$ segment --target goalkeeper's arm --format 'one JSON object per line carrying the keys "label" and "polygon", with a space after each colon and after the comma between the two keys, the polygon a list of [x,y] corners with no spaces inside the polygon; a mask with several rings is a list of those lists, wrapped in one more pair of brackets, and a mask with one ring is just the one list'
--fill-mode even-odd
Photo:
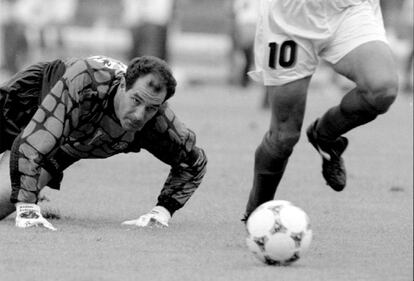
{"label": "goalkeeper's arm", "polygon": [[205,174],[206,170],[207,159],[203,150],[196,147],[194,147],[190,154],[189,162],[183,162],[177,166],[173,166],[166,182],[158,198],[158,201],[155,207],[149,212],[141,216],[138,219],[122,222],[126,225],[133,225],[143,227],[150,227],[154,226],[161,227],[168,227],[168,223],[175,211],[182,207],[195,191],[196,190]]}
{"label": "goalkeeper's arm", "polygon": [[[136,136],[136,142],[130,147],[130,151],[138,151],[142,148],[148,151],[163,162],[171,166],[170,172],[157,200],[156,207],[162,207],[161,212],[157,208],[155,213],[163,214],[167,214],[168,219],[188,201],[200,184],[206,172],[207,158],[205,152],[200,148],[196,146],[196,136],[194,132],[186,128],[179,120],[171,109],[166,104],[158,113]],[[164,208],[168,213],[164,212]]]}
{"label": "goalkeeper's arm", "polygon": [[194,193],[200,184],[206,172],[207,158],[204,151],[198,147],[194,147],[188,154],[186,160],[177,165],[172,166],[168,177],[158,197],[157,205],[165,207],[169,211],[171,215],[186,203]]}

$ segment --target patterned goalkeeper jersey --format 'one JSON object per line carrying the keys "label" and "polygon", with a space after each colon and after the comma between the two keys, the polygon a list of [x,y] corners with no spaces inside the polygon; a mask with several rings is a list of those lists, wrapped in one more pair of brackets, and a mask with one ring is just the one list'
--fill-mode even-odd
{"label": "patterned goalkeeper jersey", "polygon": [[44,98],[33,117],[13,144],[11,164],[12,193],[11,202],[27,202],[36,203],[39,191],[38,182],[42,166],[53,175],[60,172],[59,162],[65,161],[65,157],[74,160],[89,158],[106,158],[122,152],[139,152],[141,148],[146,149],[155,156],[172,167],[170,173],[158,199],[158,204],[167,208],[171,213],[183,206],[193,193],[200,183],[205,172],[206,158],[203,150],[195,146],[195,134],[181,123],[167,104],[163,105],[153,119],[149,121],[141,131],[137,132],[123,130],[116,116],[113,105],[113,100],[119,84],[126,71],[126,66],[120,62],[106,57],[93,57],[86,59],[72,59],[65,62],[66,70],[63,75]]}

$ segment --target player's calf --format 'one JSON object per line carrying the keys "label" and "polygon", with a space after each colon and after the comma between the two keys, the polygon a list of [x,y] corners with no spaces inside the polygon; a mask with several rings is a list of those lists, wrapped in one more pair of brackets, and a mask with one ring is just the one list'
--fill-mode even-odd
{"label": "player's calf", "polygon": [[273,199],[275,195],[278,186],[282,178],[289,158],[295,145],[298,141],[300,136],[300,130],[294,130],[292,131],[268,131],[265,135],[261,143],[257,148],[255,154],[254,171],[253,184],[246,207],[246,210],[242,221],[246,221],[249,216],[257,207],[263,203]]}

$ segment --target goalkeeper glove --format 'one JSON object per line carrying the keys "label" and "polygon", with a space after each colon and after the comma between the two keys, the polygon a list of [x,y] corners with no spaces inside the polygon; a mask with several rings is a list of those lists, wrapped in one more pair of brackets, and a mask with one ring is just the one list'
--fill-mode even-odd
{"label": "goalkeeper glove", "polygon": [[42,216],[39,206],[35,204],[29,203],[16,203],[16,217],[15,222],[17,227],[22,228],[26,228],[36,226],[43,226],[51,230],[56,231],[57,229],[49,222]]}
{"label": "goalkeeper glove", "polygon": [[121,224],[128,225],[133,225],[141,227],[162,227],[160,228],[168,227],[168,223],[171,218],[171,215],[169,211],[165,208],[161,206],[155,206],[150,212],[141,216],[137,219],[133,220],[125,221]]}

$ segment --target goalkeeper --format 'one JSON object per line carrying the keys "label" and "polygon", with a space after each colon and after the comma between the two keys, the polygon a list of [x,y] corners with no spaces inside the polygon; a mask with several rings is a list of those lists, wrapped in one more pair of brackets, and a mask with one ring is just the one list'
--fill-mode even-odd
{"label": "goalkeeper", "polygon": [[45,185],[59,190],[64,170],[78,160],[88,158],[106,158],[119,153],[138,152],[143,148],[171,167],[169,175],[161,191],[155,206],[150,212],[134,220],[125,221],[124,224],[140,226],[167,226],[172,215],[185,204],[199,186],[205,173],[207,160],[204,151],[195,145],[195,134],[179,121],[166,102],[175,92],[176,82],[169,67],[163,60],[151,56],[135,58],[127,66],[116,60],[106,57],[99,56],[83,59],[71,59],[37,63],[18,73],[0,87],[0,220],[9,215],[16,210],[16,226],[23,228],[34,226],[42,226],[54,230],[54,226],[42,216],[38,205],[39,193]]}

